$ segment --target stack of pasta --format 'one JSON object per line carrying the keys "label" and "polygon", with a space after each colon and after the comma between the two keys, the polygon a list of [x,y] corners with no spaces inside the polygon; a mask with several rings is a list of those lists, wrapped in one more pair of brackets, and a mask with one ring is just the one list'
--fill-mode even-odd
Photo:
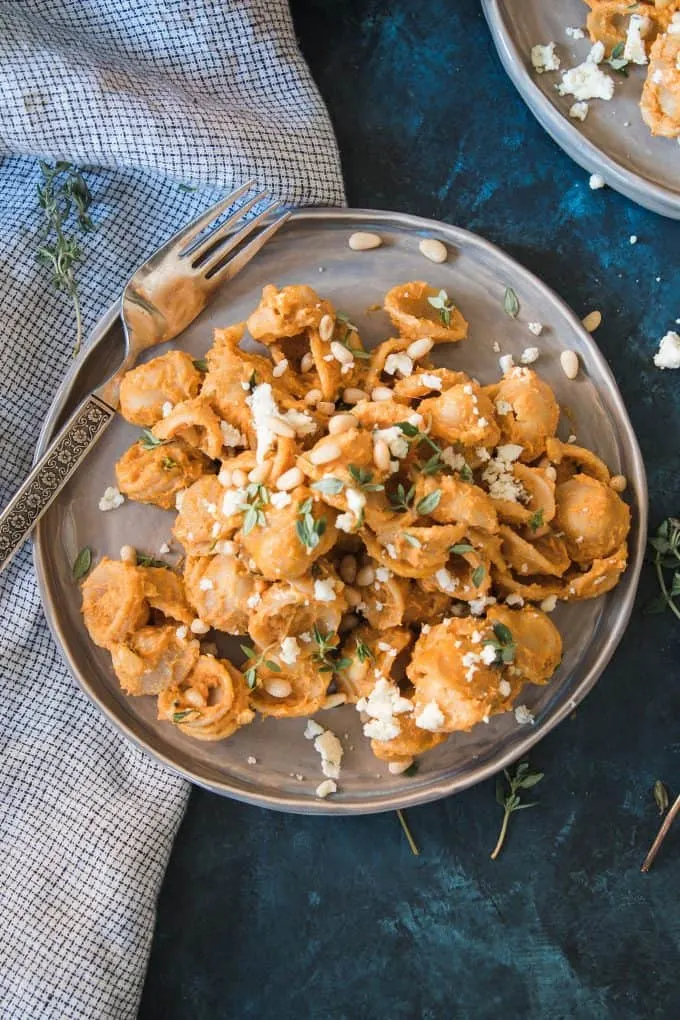
{"label": "stack of pasta", "polygon": [[[509,366],[500,381],[484,386],[463,372],[434,366],[436,347],[465,339],[468,323],[448,295],[418,280],[393,287],[383,301],[394,335],[367,352],[356,327],[309,286],[266,287],[248,322],[218,330],[204,361],[174,350],[128,372],[121,389],[121,413],[144,431],[116,465],[119,489],[130,499],[177,511],[172,530],[185,555],[179,570],[103,558],[83,584],[83,616],[94,643],[110,651],[117,679],[129,695],[157,695],[159,715],[188,735],[205,741],[225,738],[260,714],[268,717],[307,716],[330,704],[355,703],[376,756],[403,764],[458,732],[512,708],[524,684],[546,684],[560,662],[563,642],[548,614],[558,602],[594,598],[614,587],[626,565],[630,510],[611,485],[607,466],[586,448],[556,439],[560,410],[551,388],[529,368]],[[247,640],[245,662],[237,667],[206,644],[218,631]],[[246,328],[263,353],[241,347]]]}

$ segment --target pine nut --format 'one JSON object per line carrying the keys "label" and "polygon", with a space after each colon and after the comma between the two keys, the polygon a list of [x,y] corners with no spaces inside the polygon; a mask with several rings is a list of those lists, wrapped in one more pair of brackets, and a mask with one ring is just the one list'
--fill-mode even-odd
{"label": "pine nut", "polygon": [[413,763],[413,759],[407,759],[404,761],[398,761],[389,762],[388,767],[388,771],[393,775],[398,775],[403,773],[411,767]]}
{"label": "pine nut", "polygon": [[594,310],[585,316],[582,321],[584,328],[591,333],[595,331],[600,325],[602,320],[602,316],[600,310]]}
{"label": "pine nut", "polygon": [[356,584],[360,587],[366,587],[372,584],[375,580],[375,573],[374,568],[370,565],[366,565],[359,569],[356,578]]}
{"label": "pine nut", "polygon": [[344,365],[353,363],[354,359],[352,353],[338,341],[333,341],[330,346],[334,359]]}
{"label": "pine nut", "polygon": [[195,618],[190,625],[190,629],[193,634],[205,634],[210,630],[210,626],[199,618]]}
{"label": "pine nut", "polygon": [[331,417],[328,422],[328,432],[333,435],[338,435],[358,426],[358,420],[352,414],[346,413],[342,413]]}
{"label": "pine nut", "polygon": [[275,434],[284,438],[295,438],[295,430],[291,425],[272,414],[265,419],[265,423],[270,430]]}
{"label": "pine nut", "polygon": [[548,478],[553,481],[556,481],[557,475],[556,469],[552,465],[548,465],[545,470],[545,472]]}
{"label": "pine nut", "polygon": [[[322,710],[329,710],[342,705],[346,703],[347,698],[346,694],[339,692],[326,696],[322,705]],[[353,629],[352,627],[343,626],[348,618],[343,621],[342,630]]]}
{"label": "pine nut", "polygon": [[333,402],[327,401],[319,401],[317,405],[317,409],[319,413],[329,415],[333,415],[335,411],[335,406]]}
{"label": "pine nut", "polygon": [[361,604],[363,600],[362,596],[356,588],[351,586],[345,586],[343,593],[347,601],[349,607],[354,608]]}
{"label": "pine nut", "polygon": [[561,353],[560,358],[561,366],[566,376],[571,380],[575,379],[579,371],[579,362],[578,355],[573,350],[566,350]]}
{"label": "pine nut", "polygon": [[314,358],[311,352],[307,352],[302,358],[300,364],[300,370],[303,374],[307,372],[314,368],[315,362]]}
{"label": "pine nut", "polygon": [[232,485],[232,471],[226,468],[222,468],[218,475],[218,480],[221,485],[226,488],[230,488]]}
{"label": "pine nut", "polygon": [[432,238],[428,238],[420,241],[419,248],[421,254],[434,263],[442,263],[446,261],[448,253],[446,246],[439,240]]}
{"label": "pine nut", "polygon": [[337,459],[341,456],[341,448],[335,443],[325,443],[324,445],[313,450],[309,453],[308,458],[311,463],[318,466],[325,464]]}
{"label": "pine nut", "polygon": [[618,493],[622,493],[626,489],[627,485],[627,478],[622,475],[616,475],[611,478],[609,483],[611,488]]}
{"label": "pine nut", "polygon": [[290,682],[284,679],[272,679],[266,681],[263,685],[266,692],[272,697],[280,699],[288,697],[292,692],[292,686]]}
{"label": "pine nut", "polygon": [[312,389],[305,395],[304,400],[305,404],[310,405],[315,405],[321,400],[323,395],[320,389],[315,388]]}
{"label": "pine nut", "polygon": [[335,326],[335,322],[332,316],[325,314],[321,319],[318,330],[320,338],[323,342],[328,342],[331,338],[333,334]]}
{"label": "pine nut", "polygon": [[350,404],[355,404],[363,400],[369,400],[369,394],[358,388],[351,387],[344,390],[343,395],[343,402]]}
{"label": "pine nut", "polygon": [[137,553],[135,548],[128,544],[121,546],[120,553],[120,557],[121,561],[135,565],[137,562]]}
{"label": "pine nut", "polygon": [[393,394],[392,390],[384,386],[378,386],[373,389],[371,393],[371,400],[376,401],[385,401],[393,399]]}
{"label": "pine nut", "polygon": [[348,244],[353,251],[361,251],[373,249],[382,245],[382,240],[380,236],[374,233],[359,231],[354,233],[349,237]]}
{"label": "pine nut", "polygon": [[290,491],[303,483],[304,479],[304,475],[301,469],[297,467],[293,467],[282,474],[278,479],[276,483],[276,488],[280,491],[285,492]]}
{"label": "pine nut", "polygon": [[240,469],[237,469],[232,472],[232,485],[237,488],[244,488],[247,482],[247,477],[244,471]]}
{"label": "pine nut", "polygon": [[206,700],[198,690],[192,688],[188,688],[183,693],[183,697],[186,703],[193,708],[199,709],[205,707],[206,703]]}
{"label": "pine nut", "polygon": [[428,354],[434,346],[434,341],[428,338],[421,338],[411,343],[407,348],[406,352],[412,360],[417,360]]}
{"label": "pine nut", "polygon": [[374,463],[379,470],[387,472],[390,471],[391,457],[389,448],[385,440],[379,439],[374,443],[373,455]]}
{"label": "pine nut", "polygon": [[272,372],[273,378],[278,378],[282,376],[286,371],[288,367],[288,363],[287,359],[283,359],[273,368]]}
{"label": "pine nut", "polygon": [[342,558],[339,571],[342,580],[351,585],[355,581],[357,573],[357,562],[355,556],[350,554],[347,554]]}
{"label": "pine nut", "polygon": [[260,484],[266,481],[270,473],[272,465],[270,461],[258,465],[249,472],[248,479],[250,482]]}

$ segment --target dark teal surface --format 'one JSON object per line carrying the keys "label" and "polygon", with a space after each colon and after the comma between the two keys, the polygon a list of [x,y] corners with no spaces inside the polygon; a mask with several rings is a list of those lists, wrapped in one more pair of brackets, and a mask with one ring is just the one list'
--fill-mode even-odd
{"label": "dark teal surface", "polygon": [[[195,790],[172,857],[159,905],[158,924],[140,1018],[399,1020],[407,1018],[613,1018],[679,1017],[680,822],[649,876],[638,868],[659,821],[650,790],[657,777],[680,789],[680,624],[636,612],[626,636],[607,672],[574,717],[545,738],[531,758],[547,775],[537,791],[541,807],[515,816],[505,852],[495,864],[488,859],[501,820],[491,783],[408,814],[423,855],[412,857],[394,814],[343,820],[283,816],[233,803]],[[402,210],[453,222],[492,239],[555,288],[580,315],[599,307],[604,323],[595,335],[619,382],[641,444],[649,475],[652,523],[680,509],[680,372],[661,372],[650,362],[659,338],[680,316],[680,225],[645,212],[611,190],[590,192],[587,177],[539,128],[502,71],[476,0],[295,0],[292,4],[303,50],[329,107],[340,143],[350,205]],[[644,573],[640,602],[654,593],[653,577]]]}

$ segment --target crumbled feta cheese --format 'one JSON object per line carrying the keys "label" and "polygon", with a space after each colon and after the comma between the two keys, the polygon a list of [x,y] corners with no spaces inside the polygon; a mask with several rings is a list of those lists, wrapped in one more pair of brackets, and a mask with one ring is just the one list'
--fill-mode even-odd
{"label": "crumbled feta cheese", "polygon": [[248,445],[246,437],[237,429],[226,421],[220,421],[220,429],[222,433],[223,445],[230,448],[237,447],[244,447]]}
{"label": "crumbled feta cheese", "polygon": [[488,425],[488,420],[484,417],[479,417],[478,422],[479,427],[483,429],[487,427]]}
{"label": "crumbled feta cheese", "polygon": [[392,576],[392,571],[385,567],[381,566],[376,568],[375,575],[377,580],[383,583],[389,581],[393,575]]}
{"label": "crumbled feta cheese", "polygon": [[527,324],[529,330],[532,334],[536,336],[540,336],[544,328],[542,323],[534,321]]}
{"label": "crumbled feta cheese", "polygon": [[433,732],[437,731],[445,724],[445,717],[436,701],[431,699],[420,711],[415,717],[415,725],[419,728]]}
{"label": "crumbled feta cheese", "polygon": [[494,353],[499,354],[501,350],[500,343],[499,345],[498,341],[493,341],[492,345],[492,349]]}
{"label": "crumbled feta cheese", "polygon": [[510,683],[505,679],[500,680],[498,687],[500,693],[504,697],[508,697],[511,693],[512,688]]}
{"label": "crumbled feta cheese", "polygon": [[280,417],[278,407],[274,398],[272,388],[268,382],[257,385],[246,399],[246,404],[250,407],[256,438],[256,463],[263,463],[266,454],[275,443],[275,435],[269,425],[269,419],[273,417]]}
{"label": "crumbled feta cheese", "polygon": [[166,554],[170,552],[170,547],[168,543],[164,541],[159,548],[159,553],[162,554]]}
{"label": "crumbled feta cheese", "polygon": [[359,519],[366,504],[366,497],[364,493],[348,486],[345,493],[349,510],[353,513],[356,518]]}
{"label": "crumbled feta cheese", "polygon": [[186,625],[182,625],[176,628],[176,635],[179,640],[184,640],[187,636],[188,632],[188,628]]}
{"label": "crumbled feta cheese", "polygon": [[394,739],[401,731],[401,726],[397,716],[413,711],[413,704],[409,699],[402,697],[398,687],[380,675],[378,670],[379,678],[368,696],[360,699],[356,705],[356,710],[369,716],[369,720],[363,726],[364,735],[371,739],[386,741]]}
{"label": "crumbled feta cheese", "polygon": [[677,332],[669,331],[660,341],[659,349],[653,359],[655,366],[661,369],[676,369],[680,368],[680,336]]}
{"label": "crumbled feta cheese", "polygon": [[299,651],[300,651],[298,642],[295,637],[288,636],[284,638],[281,644],[279,655],[280,660],[287,665],[292,665],[297,662]]}
{"label": "crumbled feta cheese", "polygon": [[630,18],[627,33],[623,54],[623,58],[628,61],[636,64],[643,65],[648,63],[648,61],[643,33],[645,33],[649,30],[651,23],[648,17],[637,14],[632,14]]}
{"label": "crumbled feta cheese", "polygon": [[603,61],[605,54],[605,47],[603,42],[597,40],[591,48],[586,61],[595,64],[599,64]]}
{"label": "crumbled feta cheese", "polygon": [[423,373],[419,376],[419,380],[426,386],[431,389],[438,390],[442,390],[442,381],[439,377],[429,373]]}
{"label": "crumbled feta cheese", "polygon": [[526,498],[526,491],[519,481],[515,478],[512,468],[513,462],[517,460],[521,453],[523,448],[516,444],[504,444],[497,448],[495,457],[490,460],[482,475],[483,480],[488,484],[490,496],[495,499],[513,502],[519,502]]}
{"label": "crumbled feta cheese", "polygon": [[431,630],[431,625],[427,624],[422,624],[421,629],[421,634],[429,634]]}
{"label": "crumbled feta cheese", "polygon": [[251,595],[246,601],[248,608],[254,609],[260,604],[261,600],[261,595],[256,592]]}
{"label": "crumbled feta cheese", "polygon": [[344,753],[342,744],[338,737],[329,730],[324,730],[321,734],[316,737],[313,745],[316,751],[321,755],[322,763],[321,764],[323,775],[336,780],[339,776],[341,763]]}
{"label": "crumbled feta cheese", "polygon": [[514,710],[515,719],[519,725],[534,724],[535,720],[534,715],[528,707],[524,705],[517,705]]}
{"label": "crumbled feta cheese", "polygon": [[569,118],[584,122],[589,112],[589,104],[586,102],[580,101],[582,102],[576,102],[569,108]]}
{"label": "crumbled feta cheese", "polygon": [[511,413],[513,409],[511,404],[507,401],[502,399],[498,399],[495,403],[495,407],[498,414],[505,415]]}
{"label": "crumbled feta cheese", "polygon": [[589,181],[589,186],[591,190],[599,190],[605,187],[606,183],[602,175],[598,173],[595,173],[590,176]]}
{"label": "crumbled feta cheese", "polygon": [[392,353],[387,356],[384,366],[384,370],[386,374],[393,376],[398,372],[405,377],[411,376],[413,369],[413,362],[407,353]]}
{"label": "crumbled feta cheese", "polygon": [[230,489],[226,490],[223,497],[222,512],[225,518],[241,512],[238,507],[246,501],[246,490],[242,488]]}
{"label": "crumbled feta cheese", "polygon": [[373,433],[373,439],[374,443],[381,439],[386,442],[392,456],[398,459],[402,459],[409,453],[409,445],[402,432],[396,425],[388,428],[375,430]]}
{"label": "crumbled feta cheese", "polygon": [[461,472],[468,466],[465,458],[451,447],[446,447],[441,454],[441,458],[442,462],[455,471]]}
{"label": "crumbled feta cheese", "polygon": [[557,597],[554,595],[550,595],[540,602],[540,608],[544,613],[549,613],[553,612],[556,606],[557,602]]}
{"label": "crumbled feta cheese", "polygon": [[496,650],[492,645],[488,644],[483,647],[483,648],[480,654],[480,658],[483,663],[488,666],[494,664],[496,660]]}
{"label": "crumbled feta cheese", "polygon": [[312,417],[305,412],[301,412],[294,409],[291,409],[280,415],[281,419],[291,425],[298,436],[304,436],[314,434],[317,430],[317,426]]}
{"label": "crumbled feta cheese", "polygon": [[440,568],[435,575],[435,580],[441,589],[448,594],[453,593],[459,585],[458,579],[453,577],[447,568]]}
{"label": "crumbled feta cheese", "polygon": [[324,579],[322,580],[315,580],[314,585],[314,600],[321,602],[331,602],[336,600],[336,594],[334,588],[334,583],[333,579]]}
{"label": "crumbled feta cheese", "polygon": [[480,461],[484,463],[490,461],[491,455],[489,451],[486,447],[480,446],[475,449],[475,453],[477,457]]}
{"label": "crumbled feta cheese", "polygon": [[614,80],[599,68],[596,63],[588,59],[583,63],[562,73],[562,80],[557,87],[560,95],[572,95],[577,101],[587,101],[593,99],[611,100],[614,93]]}
{"label": "crumbled feta cheese", "polygon": [[304,734],[304,738],[308,740],[314,740],[324,732],[324,728],[314,720],[308,718]]}
{"label": "crumbled feta cheese", "polygon": [[336,519],[335,524],[338,529],[346,533],[352,533],[356,526],[357,520],[353,514],[349,512],[339,514]]}
{"label": "crumbled feta cheese", "polygon": [[516,606],[520,607],[524,605],[524,600],[522,596],[516,593],[510,593],[505,600],[506,604],[510,606]]}
{"label": "crumbled feta cheese", "polygon": [[567,27],[565,30],[566,35],[574,40],[581,40],[586,36],[582,28],[576,27]]}
{"label": "crumbled feta cheese", "polygon": [[103,512],[112,510],[121,506],[124,502],[124,497],[117,487],[107,487],[99,501],[98,506],[99,510]]}
{"label": "crumbled feta cheese", "polygon": [[304,632],[299,635],[299,639],[304,643],[308,644],[312,642],[313,638],[311,632]]}
{"label": "crumbled feta cheese", "polygon": [[288,492],[275,492],[270,494],[270,501],[273,507],[277,509],[283,509],[292,503],[292,495]]}
{"label": "crumbled feta cheese", "polygon": [[252,766],[257,764],[257,760],[254,756],[250,755],[247,759],[247,764]]}
{"label": "crumbled feta cheese", "polygon": [[161,411],[163,419],[167,418],[171,414],[173,410],[174,405],[169,401],[165,401],[162,406]]}
{"label": "crumbled feta cheese", "polygon": [[527,347],[521,354],[520,360],[523,365],[531,364],[538,360],[540,353],[538,347]]}
{"label": "crumbled feta cheese", "polygon": [[316,796],[322,799],[326,799],[329,795],[337,792],[337,784],[331,779],[327,779],[319,784],[316,789]]}
{"label": "crumbled feta cheese", "polygon": [[533,46],[531,50],[531,58],[532,64],[537,73],[541,74],[545,72],[557,71],[560,66],[560,60],[555,51],[555,42],[551,42],[545,45],[539,44]]}
{"label": "crumbled feta cheese", "polygon": [[397,549],[393,543],[386,543],[385,549],[388,555],[392,559],[398,559]]}
{"label": "crumbled feta cheese", "polygon": [[502,371],[504,375],[510,372],[514,365],[514,360],[512,354],[502,355],[499,359],[499,364]]}
{"label": "crumbled feta cheese", "polygon": [[472,616],[479,616],[483,615],[485,609],[490,605],[495,604],[496,600],[493,596],[481,596],[480,598],[471,600],[468,604]]}
{"label": "crumbled feta cheese", "polygon": [[199,589],[203,591],[208,591],[213,589],[214,585],[213,581],[209,578],[202,578],[199,582]]}

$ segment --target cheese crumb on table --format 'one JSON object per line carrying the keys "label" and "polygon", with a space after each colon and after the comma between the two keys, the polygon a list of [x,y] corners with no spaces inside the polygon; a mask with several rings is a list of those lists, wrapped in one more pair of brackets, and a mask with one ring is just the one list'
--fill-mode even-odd
{"label": "cheese crumb on table", "polygon": [[602,175],[598,173],[595,173],[590,176],[589,181],[589,186],[591,190],[599,190],[605,187],[606,183]]}
{"label": "cheese crumb on table", "polygon": [[680,368],[680,335],[676,332],[670,331],[663,336],[660,342],[659,348],[653,358],[655,366],[660,369],[676,369]]}

